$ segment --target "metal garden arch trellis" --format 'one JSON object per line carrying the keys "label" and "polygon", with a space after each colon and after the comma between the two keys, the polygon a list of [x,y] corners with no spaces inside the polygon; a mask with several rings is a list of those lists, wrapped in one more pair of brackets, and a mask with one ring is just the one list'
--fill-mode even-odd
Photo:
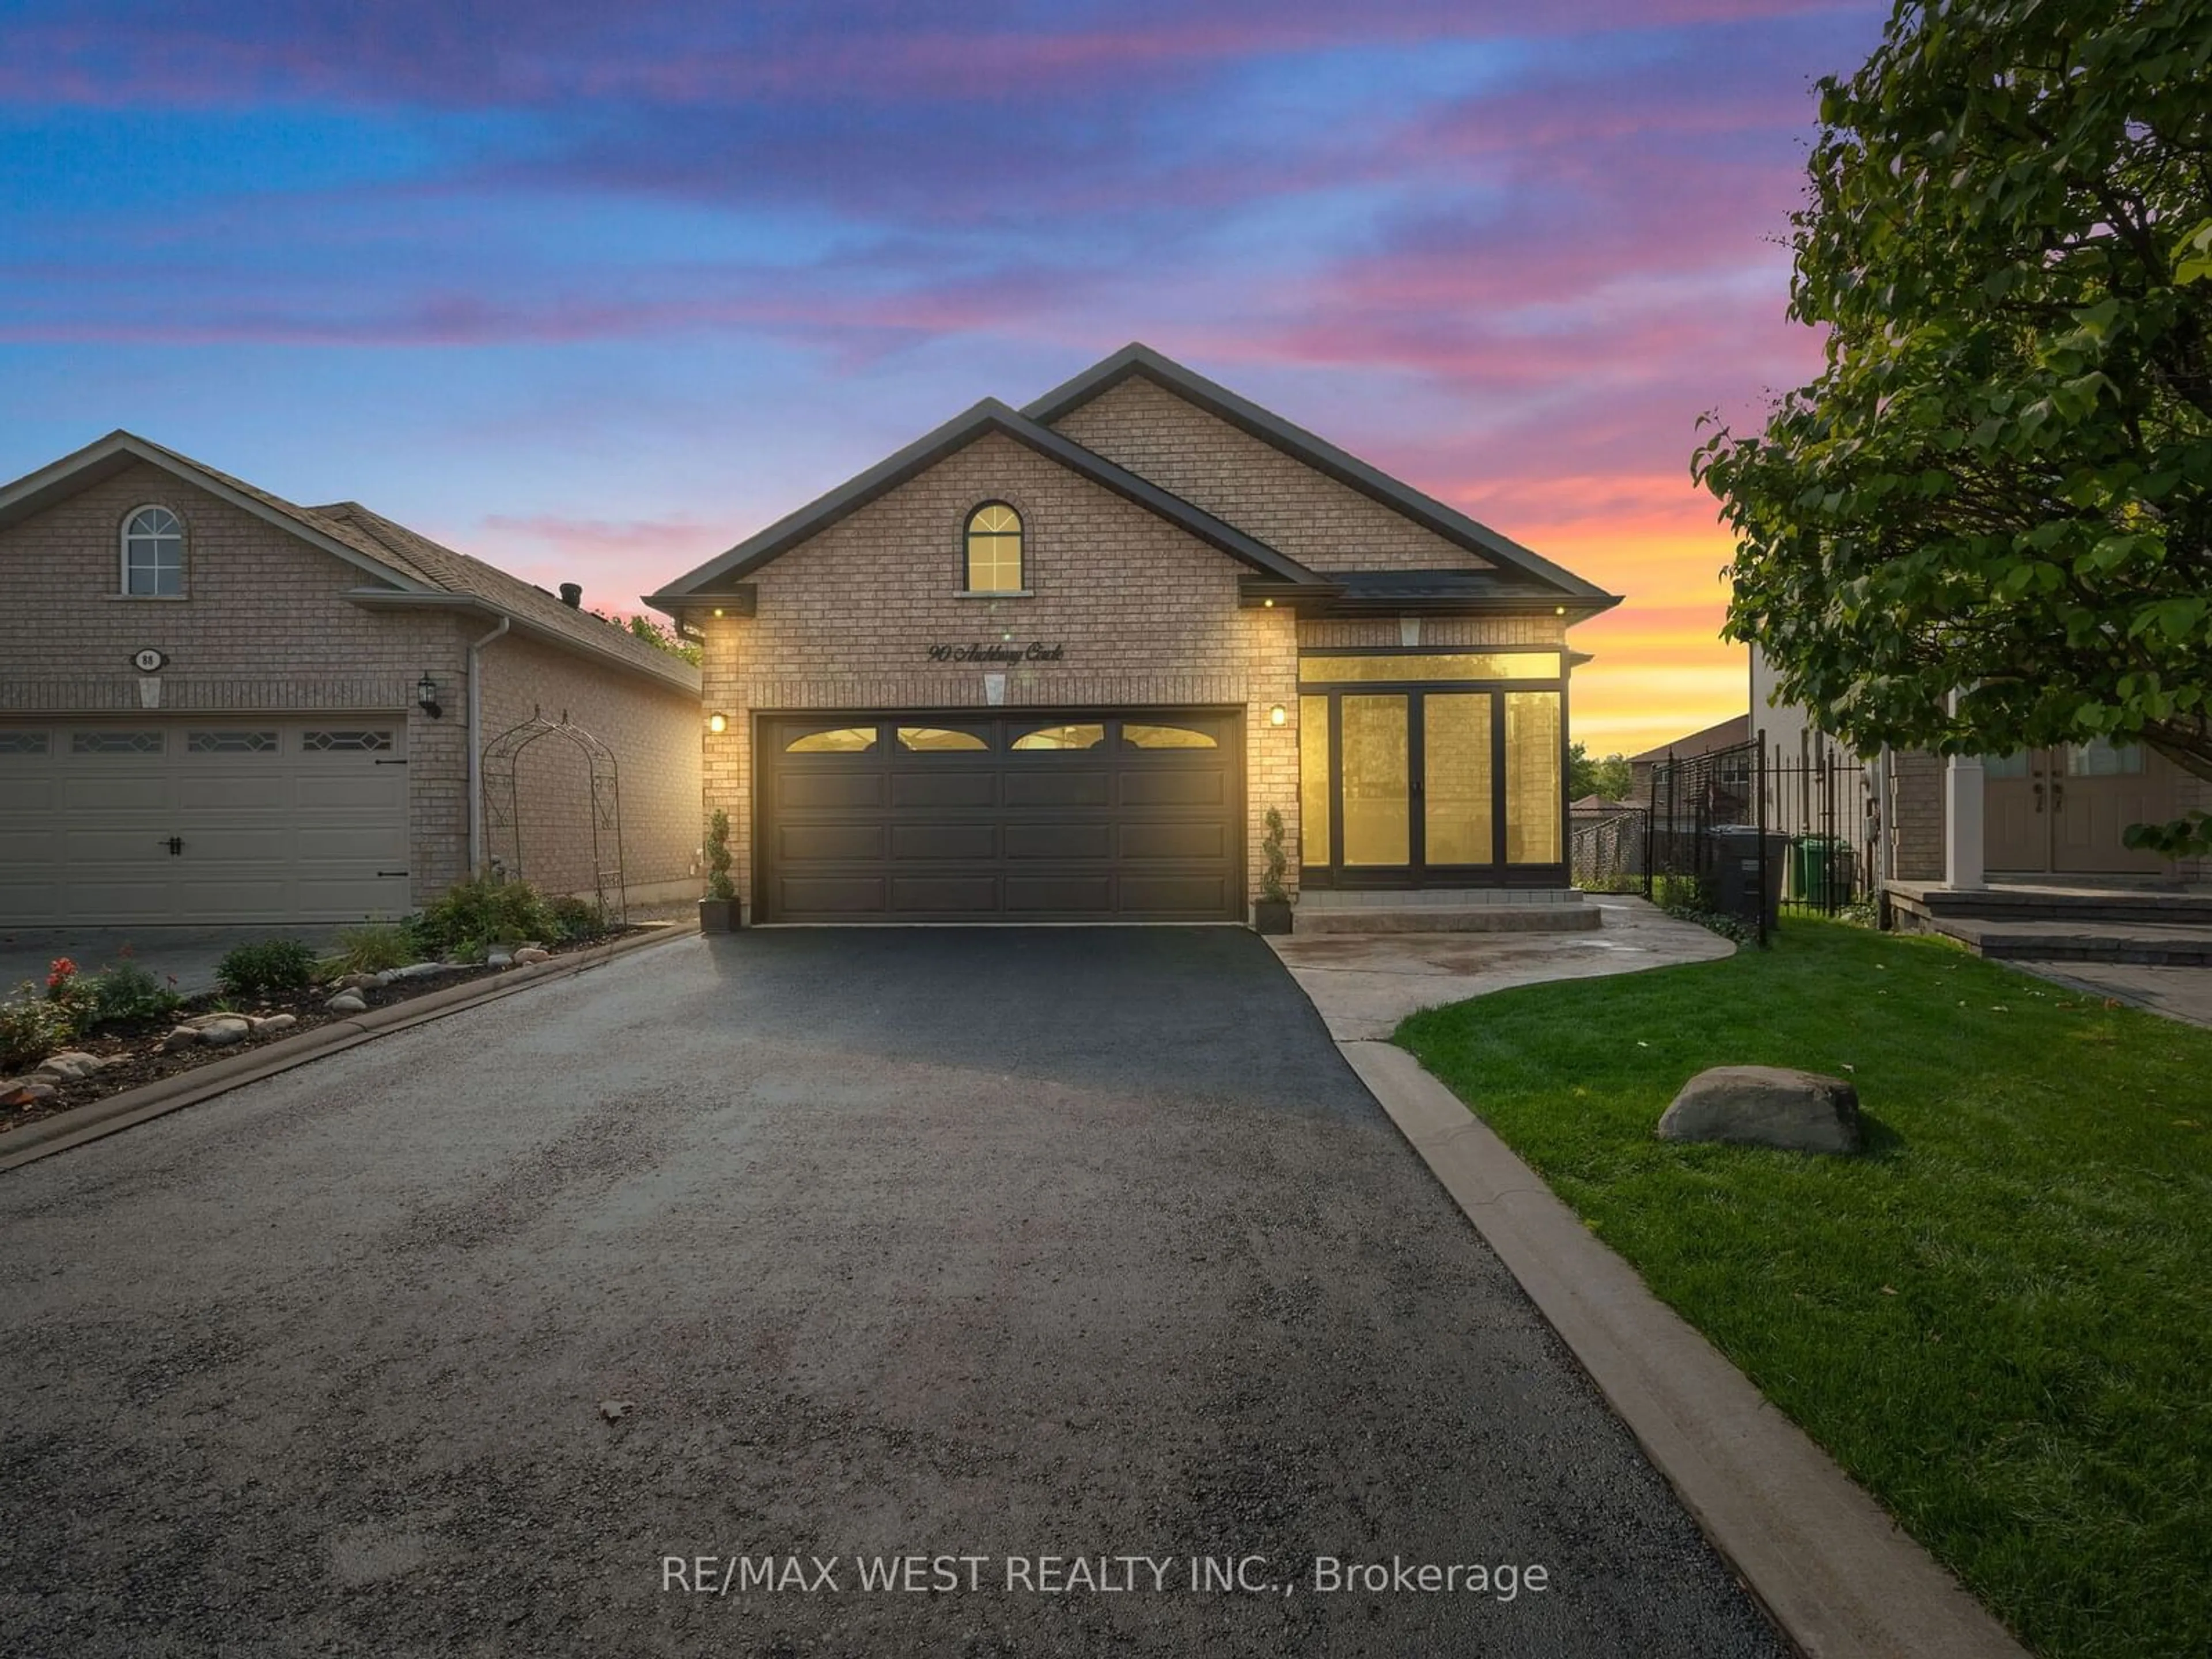
{"label": "metal garden arch trellis", "polygon": [[[534,706],[532,716],[494,737],[485,746],[480,761],[488,859],[513,878],[527,878],[517,780],[522,755],[542,739],[558,737],[582,753],[589,767],[591,860],[595,895],[601,916],[613,922],[626,923],[626,890],[622,842],[618,763],[612,750],[600,738],[569,720],[566,709],[558,721],[550,720]],[[512,855],[502,861],[500,851],[501,831],[507,836]]]}

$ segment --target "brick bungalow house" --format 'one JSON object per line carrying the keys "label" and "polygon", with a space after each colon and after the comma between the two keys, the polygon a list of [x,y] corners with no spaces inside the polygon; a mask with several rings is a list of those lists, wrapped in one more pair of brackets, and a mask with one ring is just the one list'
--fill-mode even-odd
{"label": "brick bungalow house", "polygon": [[337,921],[403,914],[495,858],[552,891],[597,892],[615,865],[612,835],[603,835],[594,866],[591,769],[586,750],[559,735],[531,745],[507,781],[477,776],[485,744],[539,711],[593,733],[616,761],[621,859],[630,898],[693,896],[700,775],[699,676],[690,665],[555,596],[350,503],[305,508],[120,430],[0,489],[0,613],[7,618],[10,650],[0,670],[0,926]]}
{"label": "brick bungalow house", "polygon": [[1316,896],[1563,889],[1571,626],[1619,599],[1466,516],[1142,345],[1130,345],[1020,410],[990,398],[647,598],[705,646],[706,802],[730,814],[737,886],[750,920],[1246,920],[1264,865],[1268,811],[1285,821],[1290,885]]}

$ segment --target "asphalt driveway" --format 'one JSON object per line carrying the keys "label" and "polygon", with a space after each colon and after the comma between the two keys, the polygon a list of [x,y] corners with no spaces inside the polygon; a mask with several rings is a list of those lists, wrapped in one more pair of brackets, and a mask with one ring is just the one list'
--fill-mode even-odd
{"label": "asphalt driveway", "polygon": [[[14,1651],[103,1655],[386,1653],[1768,1655],[1783,1650],[1540,1318],[1342,1063],[1314,1012],[1261,939],[1231,929],[775,931],[678,944],[392,1036],[0,1178],[0,1510],[11,1518],[0,1620]],[[1486,1589],[1315,1590],[1315,1558],[1486,1567]],[[973,1557],[913,1592],[862,1589],[856,1556]],[[1245,1589],[1191,1590],[1192,1558],[1229,1561]],[[769,1590],[726,1564],[774,1557]]]}

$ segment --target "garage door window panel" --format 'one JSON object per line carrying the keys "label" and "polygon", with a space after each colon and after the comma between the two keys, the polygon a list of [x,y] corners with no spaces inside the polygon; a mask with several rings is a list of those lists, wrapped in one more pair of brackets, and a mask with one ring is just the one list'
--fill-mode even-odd
{"label": "garage door window panel", "polygon": [[156,756],[165,751],[165,733],[159,729],[129,731],[113,730],[73,732],[70,749],[75,755]]}
{"label": "garage door window panel", "polygon": [[276,753],[279,748],[279,733],[273,730],[193,730],[187,732],[186,746],[189,752],[211,754],[246,754]]}
{"label": "garage door window panel", "polygon": [[1099,748],[1105,741],[1106,729],[1103,724],[1063,724],[1034,727],[1016,737],[1011,747],[1017,752],[1085,750]]}
{"label": "garage door window panel", "polygon": [[1131,722],[1123,722],[1121,728],[1122,744],[1128,748],[1150,750],[1211,750],[1219,746],[1213,733],[1194,726]]}
{"label": "garage door window panel", "polygon": [[902,726],[896,728],[896,741],[900,751],[915,753],[961,753],[988,752],[992,746],[987,734],[966,728]]}
{"label": "garage door window panel", "polygon": [[394,747],[393,732],[388,730],[332,729],[306,731],[302,736],[302,750],[313,752],[365,752],[390,750]]}
{"label": "garage door window panel", "polygon": [[879,738],[876,726],[847,726],[818,729],[788,738],[784,745],[784,752],[790,754],[852,754],[874,750]]}
{"label": "garage door window panel", "polygon": [[49,752],[49,735],[43,732],[0,732],[0,755],[29,755],[44,756]]}

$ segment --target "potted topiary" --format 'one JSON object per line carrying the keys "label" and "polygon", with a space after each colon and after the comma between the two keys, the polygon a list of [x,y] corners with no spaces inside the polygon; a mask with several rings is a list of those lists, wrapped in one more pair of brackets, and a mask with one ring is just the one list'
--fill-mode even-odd
{"label": "potted topiary", "polygon": [[1292,930],[1292,900],[1284,883],[1287,863],[1284,843],[1286,825],[1279,811],[1271,807],[1266,813],[1267,833],[1261,848],[1265,862],[1261,884],[1261,896],[1255,905],[1255,929],[1262,935],[1289,934]]}
{"label": "potted topiary", "polygon": [[717,933],[736,931],[743,925],[741,907],[729,874],[732,860],[729,845],[730,823],[726,812],[718,808],[711,815],[707,846],[708,895],[699,902],[700,924],[702,933]]}

